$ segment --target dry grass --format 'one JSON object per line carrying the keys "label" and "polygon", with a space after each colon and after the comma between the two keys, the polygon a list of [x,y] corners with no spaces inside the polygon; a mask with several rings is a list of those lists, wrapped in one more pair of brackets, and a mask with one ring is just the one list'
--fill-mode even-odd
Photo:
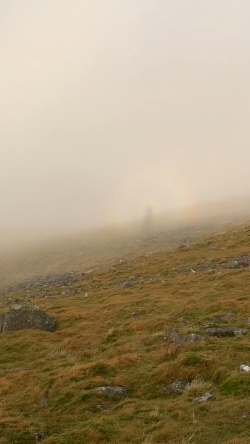
{"label": "dry grass", "polygon": [[[118,266],[112,261],[119,269],[115,274],[109,270],[110,264],[104,261],[102,268],[88,274],[77,285],[79,292],[68,296],[62,294],[63,289],[55,288],[48,293],[48,299],[41,298],[38,290],[33,291],[34,303],[58,319],[58,330],[52,334],[39,331],[24,331],[1,334],[0,373],[0,444],[34,444],[34,432],[47,431],[48,437],[42,442],[51,444],[113,443],[150,444],[245,444],[249,443],[249,417],[242,415],[250,409],[249,374],[241,374],[238,370],[240,364],[249,361],[249,318],[250,278],[249,269],[229,270],[218,267],[213,274],[205,270],[194,273],[175,273],[171,268],[188,265],[195,270],[202,260],[218,260],[250,251],[250,227],[244,227],[219,235],[214,235],[188,247],[175,251],[144,252],[141,257],[135,257]],[[212,338],[197,343],[173,344],[163,340],[163,331],[172,326],[181,336],[191,332],[204,336],[204,325],[211,323],[216,316],[229,312],[235,315],[224,322],[247,328],[247,334],[238,337]],[[118,385],[128,388],[129,397],[125,399],[106,398],[99,394],[86,394],[85,390],[104,385]],[[167,395],[163,388],[177,379],[189,379],[189,385],[182,395]],[[118,281],[129,279],[131,275],[143,277],[145,281],[134,281],[133,287],[123,290],[116,285]],[[214,395],[208,403],[198,404],[194,398],[208,391]],[[25,295],[20,292],[9,297],[21,298]],[[98,405],[105,405],[107,410],[99,410]],[[130,316],[134,312],[140,312],[140,317]],[[90,294],[89,298],[84,297],[87,287]],[[212,242],[216,249],[208,250]],[[41,404],[41,398],[46,398],[46,402]],[[43,256],[44,265],[46,269],[46,260]]]}
{"label": "dry grass", "polygon": [[203,381],[199,379],[195,379],[189,384],[188,384],[185,390],[185,391],[189,398],[190,397],[195,397],[203,394],[209,390],[211,389],[212,384],[208,382]]}

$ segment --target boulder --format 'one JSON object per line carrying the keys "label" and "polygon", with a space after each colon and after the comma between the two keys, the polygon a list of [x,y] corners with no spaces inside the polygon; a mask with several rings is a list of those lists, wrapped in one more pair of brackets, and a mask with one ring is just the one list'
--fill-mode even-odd
{"label": "boulder", "polygon": [[51,316],[47,315],[46,313],[35,306],[29,306],[21,304],[17,304],[10,307],[8,312],[4,313],[0,319],[0,323],[1,333],[8,331],[15,331],[27,329],[38,329],[53,332],[56,327],[56,323],[55,319]]}

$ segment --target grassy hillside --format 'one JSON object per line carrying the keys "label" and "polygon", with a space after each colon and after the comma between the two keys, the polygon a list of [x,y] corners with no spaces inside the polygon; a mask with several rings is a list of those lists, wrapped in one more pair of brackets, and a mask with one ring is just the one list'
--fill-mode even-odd
{"label": "grassy hillside", "polygon": [[[250,253],[250,226],[243,225],[223,233],[206,236],[206,228],[197,235],[197,242],[182,246],[183,232],[167,244],[152,236],[136,244],[126,245],[126,240],[116,248],[109,241],[98,250],[88,251],[88,263],[80,255],[80,249],[65,251],[65,244],[51,250],[51,257],[45,250],[37,254],[31,249],[29,255],[2,262],[2,288],[11,282],[11,276],[17,281],[36,274],[72,269],[85,270],[85,274],[76,274],[74,282],[65,280],[48,286],[37,286],[33,280],[26,286],[11,287],[2,294],[2,311],[6,311],[10,302],[23,302],[38,306],[57,319],[58,327],[55,333],[29,330],[1,334],[0,377],[0,444],[27,444],[41,441],[45,444],[119,443],[149,444],[157,443],[180,444],[250,444],[250,373],[239,370],[239,366],[250,361],[250,268],[226,268],[235,256]],[[246,332],[235,336],[210,336],[206,328],[221,328],[231,326],[241,328]],[[126,388],[128,396],[114,396],[90,390],[105,386]],[[169,393],[167,386],[177,380],[183,380],[187,383],[183,393]],[[207,392],[213,396],[205,402],[198,402],[197,398]],[[117,261],[118,256],[125,256],[127,260]],[[191,338],[198,338],[197,342],[190,342]],[[99,264],[93,267],[93,258]]]}

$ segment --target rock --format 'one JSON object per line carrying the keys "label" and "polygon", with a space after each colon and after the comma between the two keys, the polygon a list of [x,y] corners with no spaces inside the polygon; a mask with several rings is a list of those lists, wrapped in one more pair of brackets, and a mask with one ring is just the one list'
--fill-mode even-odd
{"label": "rock", "polygon": [[118,264],[122,264],[126,263],[126,260],[124,258],[121,258],[117,259],[116,263]]}
{"label": "rock", "polygon": [[186,336],[181,337],[174,329],[170,327],[169,329],[164,332],[164,341],[169,342],[180,344],[185,343],[190,343],[199,342],[200,340],[204,340],[205,338],[199,335],[193,333],[185,335]]}
{"label": "rock", "polygon": [[138,317],[142,314],[140,312],[136,312],[136,311],[132,313],[131,316],[132,317]]}
{"label": "rock", "polygon": [[177,380],[172,383],[168,385],[164,388],[164,392],[168,394],[172,394],[176,393],[177,394],[183,394],[186,388],[189,383],[188,380],[184,379],[182,380]]}
{"label": "rock", "polygon": [[104,387],[100,387],[90,390],[90,391],[98,393],[106,396],[113,397],[127,397],[128,395],[127,389],[123,387],[115,386],[102,386]]}
{"label": "rock", "polygon": [[232,261],[230,262],[229,262],[223,266],[223,268],[230,269],[235,269],[240,268],[238,262],[236,261]]}
{"label": "rock", "polygon": [[123,281],[119,283],[119,287],[121,288],[125,288],[123,289],[133,287],[133,284],[129,281]]}
{"label": "rock", "polygon": [[222,323],[223,322],[227,319],[234,316],[234,313],[229,312],[223,315],[219,315],[214,318],[214,322],[218,323]]}
{"label": "rock", "polygon": [[16,331],[26,329],[39,329],[52,332],[55,331],[56,326],[56,322],[53,317],[48,315],[37,307],[35,306],[28,306],[20,304],[17,304],[10,307],[9,312],[4,313],[0,319],[0,323],[1,333],[8,331]]}
{"label": "rock", "polygon": [[190,267],[180,266],[179,267],[175,267],[171,269],[174,271],[180,273],[189,273],[191,271]]}
{"label": "rock", "polygon": [[250,417],[250,411],[246,411],[241,414],[242,418],[244,418],[245,419]]}
{"label": "rock", "polygon": [[97,405],[97,408],[101,411],[107,411],[108,409],[109,408],[105,405],[99,404],[101,405]]}
{"label": "rock", "polygon": [[206,393],[196,398],[195,399],[196,402],[201,403],[205,402],[210,399],[213,395],[209,392],[206,392]]}
{"label": "rock", "polygon": [[75,283],[84,279],[86,273],[78,272],[69,272],[65,273],[50,274],[45,276],[37,276],[33,278],[28,281],[21,283],[14,284],[6,288],[5,293],[15,292],[24,290],[28,291],[32,289],[39,290],[48,290],[55,287],[63,287],[71,285]]}
{"label": "rock", "polygon": [[49,436],[44,432],[39,432],[34,434],[35,440],[37,442],[41,441],[47,438]]}
{"label": "rock", "polygon": [[113,273],[117,271],[117,268],[113,267],[112,268],[111,266],[110,271]]}
{"label": "rock", "polygon": [[178,343],[178,344],[181,343],[181,338],[177,332],[171,327],[164,332],[164,335],[163,340],[167,342]]}
{"label": "rock", "polygon": [[226,327],[216,328],[212,328],[208,327],[210,328],[205,328],[206,333],[207,333],[211,336],[221,337],[228,336],[238,336],[242,334],[246,333],[247,330],[242,328],[234,327]]}
{"label": "rock", "polygon": [[246,364],[242,364],[240,367],[240,369],[241,371],[250,372],[250,366]]}
{"label": "rock", "polygon": [[193,343],[198,342],[202,340],[205,340],[205,338],[199,335],[193,333],[185,335],[182,339],[182,342],[187,343]]}
{"label": "rock", "polygon": [[231,261],[225,264],[224,263],[224,268],[231,269],[246,268],[250,268],[250,254],[243,254],[237,256]]}

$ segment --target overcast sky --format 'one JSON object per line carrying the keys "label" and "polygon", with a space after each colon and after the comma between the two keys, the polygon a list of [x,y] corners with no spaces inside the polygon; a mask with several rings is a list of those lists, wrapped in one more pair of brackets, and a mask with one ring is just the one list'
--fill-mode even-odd
{"label": "overcast sky", "polygon": [[208,200],[250,194],[249,166],[250,162],[250,25],[250,0],[6,0],[0,0],[0,202],[1,208],[0,229],[18,232],[52,230],[60,232],[141,217],[149,204],[156,213]]}

